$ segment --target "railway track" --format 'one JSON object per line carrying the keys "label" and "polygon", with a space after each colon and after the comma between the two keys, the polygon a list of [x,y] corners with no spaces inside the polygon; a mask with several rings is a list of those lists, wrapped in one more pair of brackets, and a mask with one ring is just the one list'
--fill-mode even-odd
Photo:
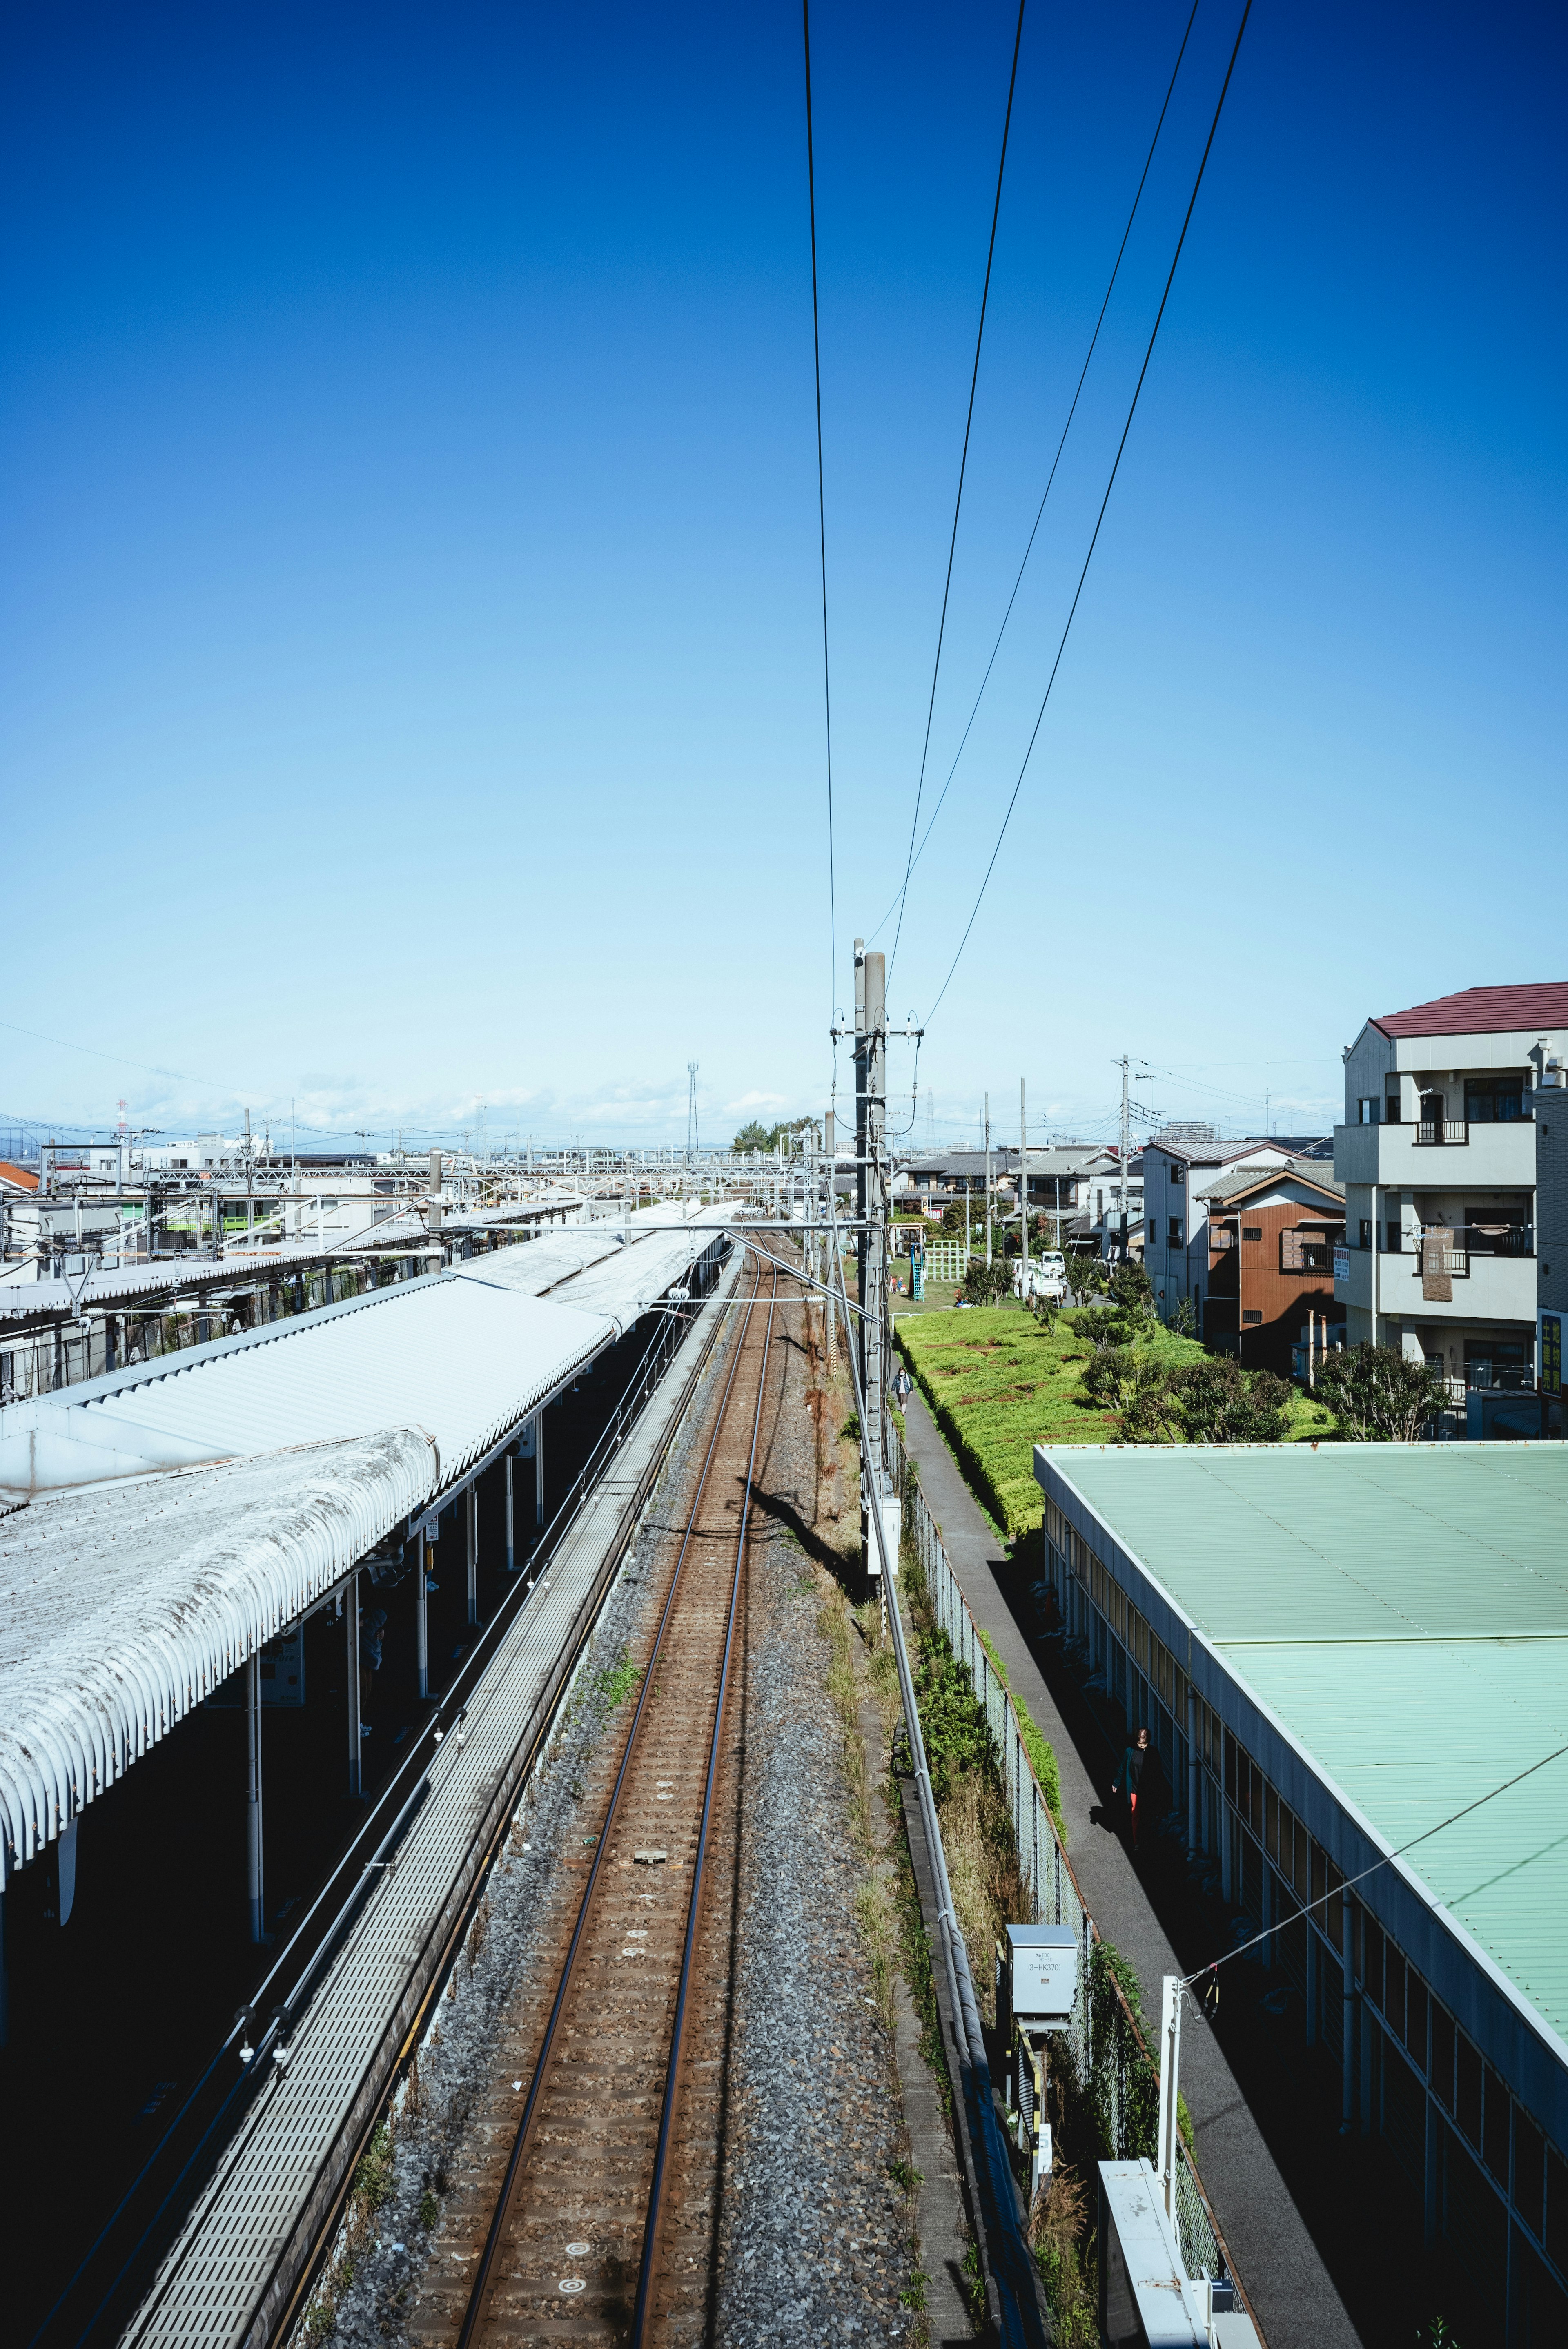
{"label": "railway track", "polygon": [[737,1685],[752,1491],[779,1288],[779,1274],[759,1268],[737,1332],[631,1723],[595,1838],[584,1839],[581,1868],[562,1889],[558,1931],[565,1946],[558,1976],[518,2013],[508,2044],[521,2113],[492,2139],[493,2204],[465,2306],[453,2295],[448,2321],[419,2327],[421,2337],[467,2349],[562,2339],[633,2344],[699,2342],[707,2329],[725,2120],[730,1969],[727,1903],[739,1827]]}

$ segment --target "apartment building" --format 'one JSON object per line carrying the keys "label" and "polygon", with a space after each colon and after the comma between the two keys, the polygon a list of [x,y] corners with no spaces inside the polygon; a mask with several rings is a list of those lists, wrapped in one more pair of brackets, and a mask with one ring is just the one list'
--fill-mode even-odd
{"label": "apartment building", "polygon": [[1216,1242],[1210,1227],[1211,1199],[1207,1195],[1221,1176],[1246,1170],[1277,1173],[1296,1162],[1326,1162],[1330,1145],[1326,1136],[1254,1137],[1222,1142],[1208,1129],[1186,1125],[1162,1130],[1143,1145],[1144,1265],[1150,1277],[1156,1310],[1162,1320],[1171,1321],[1184,1300],[1191,1304],[1198,1335],[1206,1336],[1212,1286],[1211,1271],[1219,1270],[1222,1299],[1215,1335],[1236,1326],[1235,1268],[1223,1239]]}
{"label": "apartment building", "polygon": [[1335,1171],[1346,1192],[1346,1242],[1336,1257],[1335,1298],[1345,1308],[1347,1341],[1390,1345],[1441,1371],[1456,1401],[1470,1389],[1532,1389],[1537,1383],[1540,1307],[1536,1246],[1538,1118],[1550,1124],[1546,1100],[1561,1076],[1568,1037],[1568,982],[1473,988],[1368,1020],[1345,1053],[1346,1122],[1335,1133]]}

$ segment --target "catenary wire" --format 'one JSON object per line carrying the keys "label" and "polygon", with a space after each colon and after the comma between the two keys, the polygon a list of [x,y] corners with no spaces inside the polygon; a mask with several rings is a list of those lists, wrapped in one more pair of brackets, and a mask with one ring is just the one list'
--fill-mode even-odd
{"label": "catenary wire", "polygon": [[814,190],[814,150],[811,97],[809,0],[802,0],[805,106],[807,137],[818,469],[827,795],[830,972],[830,1004],[833,1003],[836,980],[836,900],[828,602],[825,538],[825,505],[817,245]]}
{"label": "catenary wire", "polygon": [[896,908],[902,920],[903,902],[914,865],[919,863],[941,812],[985,695],[1039,529],[1124,256],[1201,0],[1194,1],[1099,310],[1037,511],[982,679],[942,791],[905,874],[903,885],[876,927],[878,932]]}
{"label": "catenary wire", "polygon": [[[1296,1913],[1305,1916],[1348,1890],[1405,1854],[1478,1810],[1568,1753],[1567,1744],[1531,1764],[1527,1768],[1391,1851],[1326,1893],[1305,1903]],[[1281,1929],[1276,1927],[1255,1935],[1198,1969],[1193,1974],[1181,1979],[1181,1987],[1187,1990],[1205,1979],[1221,1965],[1253,1948]]]}
{"label": "catenary wire", "polygon": [[924,738],[903,884],[900,893],[898,922],[887,968],[887,978],[891,979],[901,936],[904,901],[913,861],[948,607],[994,259],[1026,0],[1020,0],[1000,150],[997,177],[961,458]]}
{"label": "catenary wire", "polygon": [[985,872],[956,951],[925,1021],[928,1027],[954,975],[974,926],[1014,812],[1077,612],[1159,333],[1251,11],[1252,0],[1246,2],[1163,292],[1088,550],[1031,734]]}

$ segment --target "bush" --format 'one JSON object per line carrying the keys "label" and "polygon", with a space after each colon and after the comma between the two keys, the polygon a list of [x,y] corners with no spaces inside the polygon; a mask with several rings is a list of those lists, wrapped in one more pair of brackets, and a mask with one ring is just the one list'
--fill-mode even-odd
{"label": "bush", "polygon": [[1131,1398],[1138,1385],[1140,1368],[1138,1358],[1131,1345],[1111,1344],[1096,1348],[1082,1375],[1083,1392],[1104,1408],[1119,1409]]}
{"label": "bush", "polygon": [[1170,1443],[1185,1431],[1175,1377],[1169,1366],[1147,1360],[1140,1364],[1132,1393],[1122,1409],[1122,1432],[1129,1441],[1143,1443]]}
{"label": "bush", "polygon": [[1416,1442],[1425,1425],[1447,1406],[1446,1386],[1440,1375],[1393,1349],[1362,1344],[1348,1351],[1331,1351],[1318,1363],[1315,1375],[1315,1393],[1336,1413],[1343,1434],[1349,1440]]}
{"label": "bush", "polygon": [[1011,1276],[1007,1266],[999,1259],[988,1264],[977,1259],[968,1266],[964,1284],[964,1295],[969,1303],[979,1306],[995,1304],[1011,1291]]}
{"label": "bush", "polygon": [[1065,1257],[1065,1269],[1068,1287],[1075,1298],[1083,1300],[1106,1292],[1109,1281],[1109,1267],[1098,1254],[1081,1251],[1068,1251]]}
{"label": "bush", "polygon": [[1209,1444],[1279,1442],[1284,1433],[1292,1393],[1288,1383],[1264,1370],[1245,1373],[1232,1356],[1214,1356],[1175,1372],[1172,1382],[1182,1427],[1190,1441]]}

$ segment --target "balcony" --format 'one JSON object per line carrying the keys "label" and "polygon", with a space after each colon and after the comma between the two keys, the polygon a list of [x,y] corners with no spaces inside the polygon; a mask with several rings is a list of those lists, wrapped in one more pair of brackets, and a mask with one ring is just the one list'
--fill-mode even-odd
{"label": "balcony", "polygon": [[[1532,1188],[1535,1181],[1535,1126],[1532,1119],[1512,1121],[1349,1125],[1336,1127],[1334,1169],[1336,1179],[1344,1185],[1428,1189],[1438,1181],[1493,1189]],[[1435,1152],[1447,1147],[1465,1154],[1448,1164],[1440,1178],[1435,1172]]]}
{"label": "balcony", "polygon": [[1344,1230],[1287,1228],[1279,1232],[1281,1273],[1333,1278],[1335,1247],[1344,1243]]}

